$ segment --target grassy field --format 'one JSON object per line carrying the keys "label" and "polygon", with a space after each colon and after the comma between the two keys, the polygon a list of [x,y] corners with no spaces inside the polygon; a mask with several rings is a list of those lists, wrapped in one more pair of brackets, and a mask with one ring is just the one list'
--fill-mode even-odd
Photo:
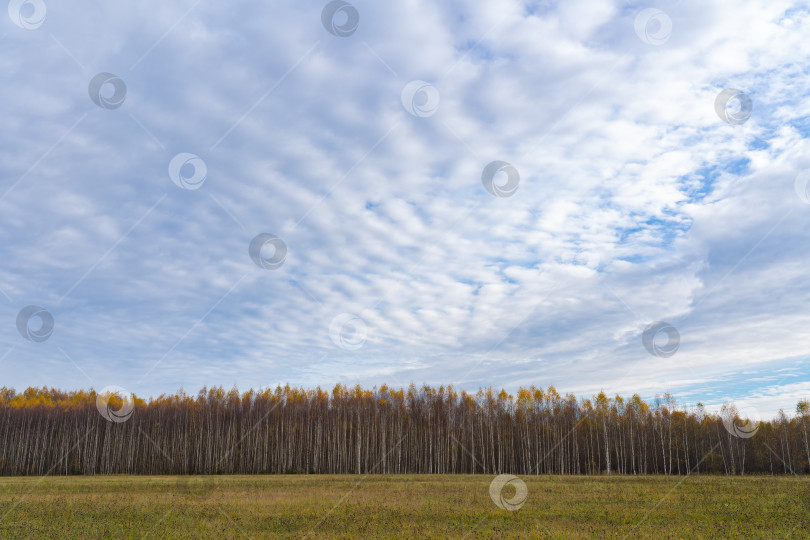
{"label": "grassy field", "polygon": [[145,477],[128,476],[0,478],[0,538],[81,538],[239,538],[243,537],[320,538],[445,538],[534,538],[623,537],[690,538],[745,537],[810,538],[810,479],[794,477],[549,477],[522,477],[529,489],[526,504],[515,512],[498,509],[489,496],[489,486],[493,476],[454,475],[370,476],[283,475],[279,476]]}

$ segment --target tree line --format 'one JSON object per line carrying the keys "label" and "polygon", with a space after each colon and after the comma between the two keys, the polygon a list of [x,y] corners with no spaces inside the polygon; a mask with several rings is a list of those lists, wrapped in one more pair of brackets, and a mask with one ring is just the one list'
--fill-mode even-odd
{"label": "tree line", "polygon": [[240,393],[237,389],[205,388],[195,395],[180,392],[146,400],[131,395],[35,388],[19,393],[4,386],[0,391],[0,475],[89,474],[372,473],[597,474],[807,474],[810,470],[808,431],[810,404],[801,400],[790,417],[781,411],[775,419],[757,422],[740,417],[733,404],[725,404],[719,414],[707,412],[702,405],[680,409],[670,394],[647,403],[637,395],[627,398],[600,393],[589,399],[559,394],[555,388],[522,388],[514,395],[486,388],[473,394],[448,387],[365,388],[338,385],[331,391],[285,387]]}

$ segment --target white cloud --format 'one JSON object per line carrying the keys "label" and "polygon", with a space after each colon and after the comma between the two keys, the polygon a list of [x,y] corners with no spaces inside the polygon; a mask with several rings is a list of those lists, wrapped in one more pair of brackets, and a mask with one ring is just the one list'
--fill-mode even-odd
{"label": "white cloud", "polygon": [[[50,6],[44,26],[27,32],[5,20],[0,31],[4,129],[0,130],[0,214],[2,314],[9,323],[0,331],[7,385],[87,386],[88,380],[58,349],[67,352],[99,388],[123,379],[136,391],[153,394],[235,381],[243,388],[282,380],[307,386],[337,382],[487,385],[554,384],[563,391],[694,394],[712,383],[731,396],[756,401],[768,413],[791,408],[804,387],[750,389],[737,378],[742,367],[760,370],[803,355],[807,336],[804,238],[810,211],[793,193],[794,175],[808,166],[806,78],[810,15],[796,4],[763,1],[731,6],[659,3],[674,23],[671,38],[660,47],[641,42],[632,25],[641,5],[583,1],[543,5],[481,2],[356,4],[362,20],[355,35],[339,39],[321,28],[320,4],[216,5]],[[48,307],[57,320],[53,337],[41,345],[22,340],[12,322],[20,308],[33,302]],[[183,192],[167,178],[168,161],[178,152],[194,152],[207,163],[208,177],[200,190]],[[87,82],[99,71],[113,72],[127,83],[127,99],[120,109],[102,111],[87,98]],[[247,244],[262,231],[279,235],[289,247],[286,263],[277,271],[259,270],[248,257]],[[681,349],[669,360],[649,356],[639,333],[653,320],[666,320],[680,329]],[[419,119],[403,110],[399,92],[414,78],[434,84],[442,97],[436,115]],[[521,185],[511,198],[494,198],[481,186],[481,169],[492,160],[506,160],[520,171]],[[714,97],[730,85],[752,96],[753,117],[740,127],[723,123],[714,112]],[[338,349],[329,337],[329,323],[340,313],[357,313],[368,326],[367,341],[357,352]]]}

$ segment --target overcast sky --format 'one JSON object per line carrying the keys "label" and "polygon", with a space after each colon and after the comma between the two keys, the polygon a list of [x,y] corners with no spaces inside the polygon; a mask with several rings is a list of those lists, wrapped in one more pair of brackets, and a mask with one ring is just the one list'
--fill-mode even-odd
{"label": "overcast sky", "polygon": [[449,2],[218,2],[201,1],[113,3],[12,0],[0,26],[0,243],[0,385],[73,389],[117,385],[143,396],[216,385],[259,388],[286,382],[296,386],[444,384],[466,389],[555,385],[560,392],[659,395],[670,392],[683,404],[735,402],[767,416],[810,395],[810,208],[802,172],[810,168],[810,9],[780,0],[733,2],[663,1]]}

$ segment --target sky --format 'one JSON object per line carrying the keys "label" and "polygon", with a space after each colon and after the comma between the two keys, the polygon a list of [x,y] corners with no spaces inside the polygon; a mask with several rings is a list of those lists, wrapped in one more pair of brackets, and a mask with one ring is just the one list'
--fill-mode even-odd
{"label": "sky", "polygon": [[245,390],[286,385],[331,388],[335,385],[452,385],[457,389],[547,387],[584,397],[600,392],[653,398],[670,392],[683,406],[729,402],[761,416],[793,413],[797,400],[810,397],[810,242],[810,99],[810,6],[778,0],[740,2],[567,0],[563,2],[401,1],[156,2],[116,3],[11,0],[0,27],[0,323],[0,385],[101,389],[112,384],[144,397],[217,385]]}

